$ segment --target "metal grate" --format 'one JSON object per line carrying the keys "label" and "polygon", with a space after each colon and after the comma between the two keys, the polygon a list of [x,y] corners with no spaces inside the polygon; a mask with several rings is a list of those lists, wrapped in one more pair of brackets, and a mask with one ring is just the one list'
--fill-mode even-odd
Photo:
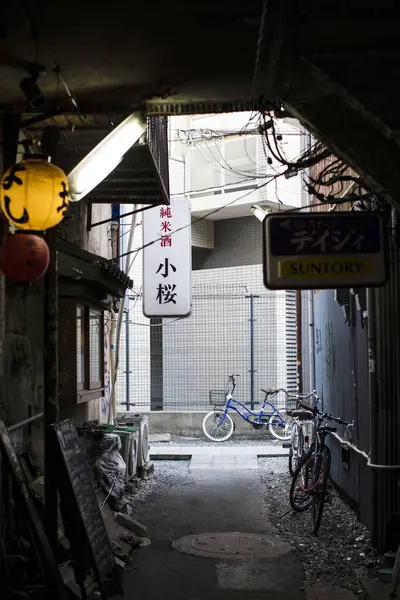
{"label": "metal grate", "polygon": [[243,101],[239,100],[230,102],[214,101],[176,102],[150,102],[146,104],[147,115],[190,115],[209,114],[233,112],[250,112],[259,109],[258,103],[253,101]]}
{"label": "metal grate", "polygon": [[169,196],[169,172],[168,149],[168,117],[164,116],[149,116],[147,120],[147,141],[166,191]]}

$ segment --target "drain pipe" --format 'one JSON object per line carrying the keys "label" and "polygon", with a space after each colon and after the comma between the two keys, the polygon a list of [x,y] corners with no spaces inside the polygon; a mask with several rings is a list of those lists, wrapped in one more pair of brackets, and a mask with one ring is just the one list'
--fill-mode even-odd
{"label": "drain pipe", "polygon": [[[309,391],[316,389],[315,364],[315,336],[314,313],[314,295],[313,290],[308,290],[307,297],[308,310],[309,328],[308,334],[309,352]],[[311,198],[310,193],[303,188],[302,191],[304,195],[302,202],[306,207],[307,212],[312,212]],[[305,136],[304,141],[304,147],[302,150],[306,149],[310,151],[312,146],[312,134],[304,129],[303,130]],[[307,175],[311,180],[312,172],[312,168],[307,168]]]}
{"label": "drain pipe", "polygon": [[314,297],[313,290],[308,290],[308,303],[309,325],[309,351],[310,373],[310,391],[316,389],[315,374],[315,337],[314,314]]}
{"label": "drain pipe", "polygon": [[[120,339],[127,293],[125,289],[123,298],[121,298],[120,309],[118,315],[116,330],[114,355],[115,359],[113,376],[111,381],[110,398],[108,417],[108,421],[109,425],[116,417],[116,397],[115,390],[119,364],[119,343]],[[129,261],[131,255],[136,226],[137,214],[136,212],[132,217],[130,232],[127,247],[127,256],[126,265],[127,263],[126,272],[129,276],[129,271],[132,265],[133,261],[137,254],[135,254],[133,259]],[[138,208],[135,204],[132,209],[135,210]]]}
{"label": "drain pipe", "polygon": [[304,393],[303,386],[303,374],[302,351],[302,297],[301,290],[296,290],[296,320],[297,324],[296,331],[296,347],[297,373],[298,389],[298,393]]}

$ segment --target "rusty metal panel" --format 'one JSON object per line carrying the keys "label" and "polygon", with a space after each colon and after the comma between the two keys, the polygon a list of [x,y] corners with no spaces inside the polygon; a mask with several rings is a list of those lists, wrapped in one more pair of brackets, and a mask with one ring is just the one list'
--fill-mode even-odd
{"label": "rusty metal panel", "polygon": [[[315,346],[315,360],[316,388],[322,399],[323,410],[355,423],[355,441],[359,447],[368,452],[370,443],[369,436],[368,371],[367,330],[361,314],[356,308],[354,301],[351,297],[349,309],[346,314],[342,307],[336,303],[333,289],[314,292]],[[341,447],[337,440],[331,437],[329,442],[332,452],[332,476],[335,482],[356,506],[360,520],[369,526],[371,516],[370,495],[370,473],[363,458],[351,452],[348,468],[342,462]],[[345,427],[338,426],[338,435],[345,438]]]}
{"label": "rusty metal panel", "polygon": [[[331,182],[329,176],[323,179],[329,184],[325,185],[315,185],[318,192],[327,196],[331,195],[338,197],[342,197],[348,193],[352,186],[352,181],[335,181],[332,172],[331,177]],[[335,163],[337,169],[338,158],[333,154],[325,158],[311,168],[311,176],[314,181],[319,179],[324,169],[335,168]],[[322,203],[315,197],[311,195],[311,202],[313,205],[313,211],[321,212],[327,210],[326,204]],[[329,210],[334,210],[338,212],[348,212],[351,208],[351,203],[343,203],[329,206]],[[356,172],[349,167],[348,167],[343,170],[342,175],[357,178],[358,176]]]}

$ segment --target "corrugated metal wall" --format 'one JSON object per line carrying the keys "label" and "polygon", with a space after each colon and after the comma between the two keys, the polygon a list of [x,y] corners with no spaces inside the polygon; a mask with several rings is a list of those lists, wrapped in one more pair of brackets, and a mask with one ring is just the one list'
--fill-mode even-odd
{"label": "corrugated metal wall", "polygon": [[[367,325],[362,323],[362,314],[356,310],[353,296],[351,300],[347,324],[343,308],[335,300],[334,290],[314,291],[315,355],[316,388],[322,399],[323,410],[341,417],[348,421],[355,420],[355,440],[358,446],[369,453],[369,435],[368,359],[367,342]],[[329,443],[332,451],[332,477],[349,498],[355,502],[360,520],[368,526],[371,526],[371,502],[370,498],[371,474],[363,458],[351,452],[348,468],[342,464],[341,446],[332,436]],[[338,434],[345,438],[345,428],[338,425]]]}
{"label": "corrugated metal wall", "polygon": [[[376,290],[376,367],[378,390],[378,410],[376,426],[378,439],[376,460],[379,464],[392,465],[400,463],[400,436],[399,432],[400,418],[400,251],[392,247],[389,251],[389,265],[388,282],[383,288]],[[399,542],[400,532],[400,484],[399,471],[377,470],[377,542],[379,546],[387,548],[396,547]]]}

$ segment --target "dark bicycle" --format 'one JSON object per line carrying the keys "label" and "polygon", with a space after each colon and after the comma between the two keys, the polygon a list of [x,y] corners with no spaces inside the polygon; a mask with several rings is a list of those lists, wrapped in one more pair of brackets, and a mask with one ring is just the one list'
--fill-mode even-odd
{"label": "dark bicycle", "polygon": [[326,437],[331,433],[336,432],[336,428],[325,424],[328,420],[351,428],[353,424],[346,421],[300,403],[301,407],[315,414],[316,422],[313,441],[309,450],[301,459],[294,473],[290,490],[290,502],[292,509],[298,512],[303,512],[312,506],[312,525],[314,534],[317,535],[320,527],[326,495],[331,463],[331,453],[329,448],[326,444]]}

